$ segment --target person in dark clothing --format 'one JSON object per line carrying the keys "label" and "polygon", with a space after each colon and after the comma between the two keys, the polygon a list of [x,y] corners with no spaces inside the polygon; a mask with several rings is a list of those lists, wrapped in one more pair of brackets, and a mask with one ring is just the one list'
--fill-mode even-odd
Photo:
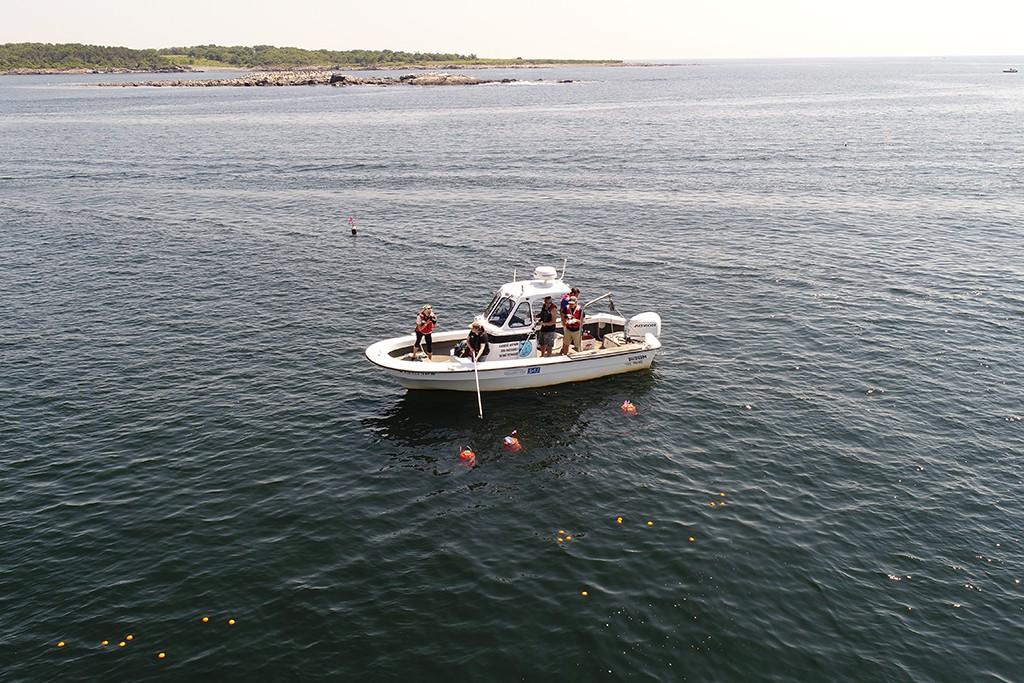
{"label": "person in dark clothing", "polygon": [[478,361],[485,357],[489,352],[489,345],[488,336],[479,322],[474,322],[471,326],[467,341],[468,355]]}
{"label": "person in dark clothing", "polygon": [[538,318],[540,329],[538,333],[538,346],[541,357],[550,357],[553,350],[558,313],[558,308],[553,302],[550,296],[545,296]]}

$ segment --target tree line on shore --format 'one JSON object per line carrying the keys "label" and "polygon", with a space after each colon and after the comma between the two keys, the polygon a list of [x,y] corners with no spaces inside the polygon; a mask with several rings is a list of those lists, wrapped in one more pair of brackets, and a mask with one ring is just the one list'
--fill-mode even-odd
{"label": "tree line on shore", "polygon": [[[9,43],[0,45],[0,71],[35,70],[70,70],[75,69],[153,71],[195,66],[200,67],[226,66],[240,68],[265,69],[303,67],[398,67],[415,64],[484,64],[507,63],[542,64],[564,60],[505,60],[480,59],[474,54],[411,52],[384,50],[308,50],[300,48],[265,45],[247,46],[226,46],[210,45],[146,49],[78,44]],[[580,63],[595,63],[599,60],[565,60]]]}
{"label": "tree line on shore", "polygon": [[13,70],[50,69],[56,70],[71,69],[108,69],[153,70],[174,67],[173,63],[154,49],[139,50],[130,48],[75,44],[10,43],[0,45],[0,70],[7,71]]}
{"label": "tree line on shore", "polygon": [[33,69],[110,69],[155,70],[186,66],[228,66],[242,68],[277,68],[342,65],[375,66],[392,64],[401,65],[414,63],[474,61],[478,58],[474,54],[408,52],[387,50],[307,50],[299,48],[266,45],[248,46],[228,46],[209,45],[152,49],[134,49],[122,47],[74,44],[10,43],[0,45],[0,70]]}
{"label": "tree line on shore", "polygon": [[475,61],[478,57],[474,54],[410,52],[386,50],[309,50],[291,47],[276,47],[271,45],[241,46],[230,46],[205,45],[189,47],[174,47],[157,50],[163,56],[184,56],[196,63],[215,62],[238,67],[308,66],[347,65],[376,66],[384,64],[394,64],[398,65],[414,63]]}

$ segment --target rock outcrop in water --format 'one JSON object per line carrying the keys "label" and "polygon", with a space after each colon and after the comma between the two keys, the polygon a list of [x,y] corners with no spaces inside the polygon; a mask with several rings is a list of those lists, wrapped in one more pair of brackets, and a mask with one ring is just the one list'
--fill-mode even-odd
{"label": "rock outcrop in water", "polygon": [[308,70],[306,71],[290,71],[256,72],[233,78],[214,79],[159,80],[117,83],[103,83],[98,85],[109,87],[253,87],[317,85],[347,86],[352,85],[376,85],[380,86],[409,85],[429,86],[434,85],[475,85],[489,83],[512,83],[518,79],[482,79],[462,74],[439,73],[409,74],[398,77],[369,77],[335,73],[330,71]]}

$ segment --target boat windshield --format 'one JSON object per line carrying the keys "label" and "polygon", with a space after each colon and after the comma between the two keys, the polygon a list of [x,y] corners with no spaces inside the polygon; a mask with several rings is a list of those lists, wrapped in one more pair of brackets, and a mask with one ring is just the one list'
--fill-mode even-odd
{"label": "boat windshield", "polygon": [[496,293],[490,302],[485,308],[483,313],[485,317],[489,316],[495,306],[501,298],[501,293],[500,292]]}
{"label": "boat windshield", "polygon": [[498,326],[502,326],[512,311],[514,301],[507,297],[502,297],[491,307],[486,320],[491,324]]}

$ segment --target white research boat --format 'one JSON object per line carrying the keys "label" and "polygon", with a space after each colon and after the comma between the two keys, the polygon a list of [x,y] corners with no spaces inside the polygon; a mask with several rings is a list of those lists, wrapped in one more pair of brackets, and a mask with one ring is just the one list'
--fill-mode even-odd
{"label": "white research boat", "polygon": [[[480,391],[488,392],[540,387],[587,380],[649,368],[660,348],[661,317],[653,312],[640,313],[627,320],[616,313],[610,293],[584,303],[583,349],[558,356],[562,344],[561,325],[557,327],[553,356],[540,357],[537,347],[536,332],[533,326],[545,296],[550,296],[556,304],[569,289],[553,267],[537,267],[531,280],[514,281],[501,287],[483,313],[476,317],[488,335],[491,350],[477,365]],[[454,346],[468,336],[468,329],[433,333],[433,360],[413,360],[410,353],[416,337],[412,334],[376,342],[366,349],[365,356],[406,388],[475,392],[477,387],[473,359],[456,357]],[[593,313],[587,307],[607,298],[611,312]]]}

